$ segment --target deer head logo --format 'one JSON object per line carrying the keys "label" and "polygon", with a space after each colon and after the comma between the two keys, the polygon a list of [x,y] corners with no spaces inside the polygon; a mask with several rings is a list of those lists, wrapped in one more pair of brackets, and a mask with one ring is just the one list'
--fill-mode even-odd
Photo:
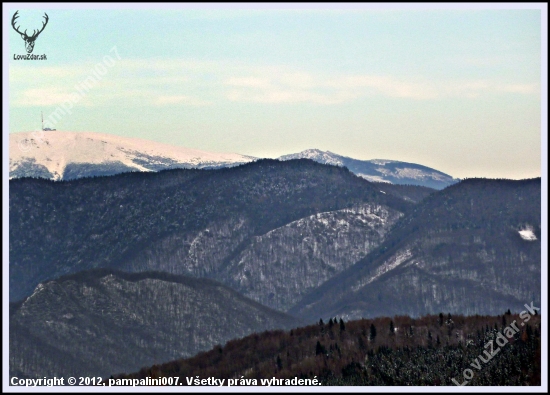
{"label": "deer head logo", "polygon": [[16,26],[16,20],[19,16],[17,10],[13,16],[11,24],[15,31],[20,34],[25,42],[26,50],[28,54],[32,53],[35,44],[35,40],[37,39],[39,34],[43,31],[48,22],[49,18],[45,12],[43,17],[45,20],[41,29],[39,30],[33,30],[33,34],[31,36],[27,35],[27,29],[23,32],[20,31],[18,26]]}

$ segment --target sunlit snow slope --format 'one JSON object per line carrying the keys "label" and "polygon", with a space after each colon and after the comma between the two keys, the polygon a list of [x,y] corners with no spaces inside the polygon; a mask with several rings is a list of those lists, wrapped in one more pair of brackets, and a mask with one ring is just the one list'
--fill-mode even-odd
{"label": "sunlit snow slope", "polygon": [[458,180],[449,175],[437,170],[419,164],[390,160],[372,159],[374,160],[360,160],[347,157],[328,151],[323,151],[316,149],[309,149],[299,153],[281,156],[279,160],[286,160],[304,158],[311,159],[319,163],[328,164],[339,166],[344,166],[357,175],[373,182],[384,182],[394,184],[401,184],[418,185],[438,189],[442,189],[457,182]]}
{"label": "sunlit snow slope", "polygon": [[10,178],[15,178],[28,176],[55,179],[73,179],[87,176],[110,175],[128,171],[155,171],[172,168],[211,168],[232,166],[253,161],[254,157],[231,153],[215,153],[191,149],[134,138],[89,132],[41,131],[37,132],[23,132],[10,134]]}

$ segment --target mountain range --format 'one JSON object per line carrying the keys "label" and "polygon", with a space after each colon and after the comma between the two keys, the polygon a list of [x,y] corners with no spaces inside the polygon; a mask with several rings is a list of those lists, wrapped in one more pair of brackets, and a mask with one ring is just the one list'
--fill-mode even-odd
{"label": "mountain range", "polygon": [[[282,162],[275,160],[261,160],[241,166],[214,170],[181,169],[150,173],[126,173],[108,177],[87,178],[62,182],[40,179],[16,179],[10,181],[10,299],[15,300],[28,296],[39,283],[58,276],[99,267],[107,267],[129,271],[143,271],[154,270],[213,278],[243,291],[244,284],[248,284],[245,295],[251,296],[259,282],[272,285],[295,278],[295,272],[269,268],[276,263],[284,267],[298,265],[304,273],[297,279],[292,292],[289,286],[267,304],[273,308],[282,308],[277,304],[295,302],[299,296],[350,265],[380,243],[392,223],[414,204],[389,193],[384,193],[373,184],[340,167],[322,165],[309,160],[297,160]],[[265,268],[250,268],[257,262],[262,264],[266,251],[271,251]],[[268,295],[256,298],[266,303]]]}
{"label": "mountain range", "polygon": [[[226,153],[213,153],[133,138],[88,132],[40,131],[14,133],[10,134],[10,178],[38,177],[56,180],[67,180],[84,177],[110,175],[133,171],[156,171],[177,168],[211,168],[230,167],[260,159],[245,155]],[[392,160],[360,160],[314,149],[309,149],[299,153],[281,156],[278,160],[303,159],[310,159],[319,163],[345,167],[354,173],[368,180],[396,184],[419,185],[437,189],[441,189],[458,181],[449,175],[422,165]]]}
{"label": "mountain range", "polygon": [[19,377],[108,375],[192,355],[247,334],[265,330],[286,329],[332,317],[349,319],[407,315],[412,318],[440,312],[471,315],[521,311],[525,303],[541,304],[541,179],[513,180],[466,179],[439,190],[423,186],[370,181],[340,163],[323,164],[310,158],[286,160],[262,159],[205,168],[175,168],[53,180],[48,177],[13,177],[9,185],[9,215],[10,371]]}
{"label": "mountain range", "polygon": [[[182,169],[150,173],[127,173],[109,177],[90,178],[61,182],[39,179],[19,179],[10,181],[10,299],[18,300],[30,295],[40,282],[83,270],[104,267],[133,272],[156,271],[212,278],[267,306],[311,319],[328,315],[347,315],[351,318],[378,315],[383,310],[399,314],[420,315],[436,309],[473,314],[510,307],[527,299],[540,300],[540,179],[518,181],[471,179],[430,194],[417,204],[384,190],[341,167],[323,165],[304,159],[286,161],[262,160],[236,167],[213,170]],[[530,274],[518,280],[519,273]],[[391,300],[390,307],[380,303]]]}

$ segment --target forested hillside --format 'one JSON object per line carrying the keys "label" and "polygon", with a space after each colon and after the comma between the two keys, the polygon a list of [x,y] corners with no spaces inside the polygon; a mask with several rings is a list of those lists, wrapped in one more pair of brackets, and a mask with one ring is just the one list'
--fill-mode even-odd
{"label": "forested hillside", "polygon": [[382,182],[372,182],[381,192],[389,194],[400,198],[409,202],[418,203],[428,196],[437,190],[428,187],[416,185],[405,185],[393,184]]}
{"label": "forested hillside", "polygon": [[10,375],[22,378],[100,376],[107,375],[114,371],[130,371],[148,364],[158,363],[185,356],[192,356],[215,345],[256,332],[277,328],[292,328],[298,326],[302,321],[263,306],[212,280],[154,272],[126,273],[105,269],[97,269],[62,277],[39,285],[32,295],[23,301],[10,306]]}
{"label": "forested hillside", "polygon": [[384,243],[350,268],[335,276],[306,296],[288,312],[312,319],[341,315],[351,318],[374,317],[389,314],[418,316],[438,311],[447,311],[464,314],[489,314],[509,308],[517,312],[526,301],[540,303],[541,293],[541,178],[521,181],[501,180],[469,179],[427,196],[397,223]]}
{"label": "forested hillside", "polygon": [[217,276],[227,264],[258,236],[302,218],[323,212],[335,211],[370,204],[386,207],[395,214],[409,210],[412,204],[393,196],[382,193],[370,183],[339,167],[322,165],[309,160],[287,161],[264,160],[234,168],[215,170],[174,170],[151,174],[137,173],[60,182],[37,179],[10,180],[10,299],[14,301],[30,294],[39,282],[66,274],[97,267],[119,268],[129,271],[159,270],[173,273],[212,277],[224,282],[228,275]]}
{"label": "forested hillside", "polygon": [[[179,360],[142,369],[138,372],[126,375],[115,375],[114,378],[176,377],[186,385],[186,377],[229,379],[234,378],[256,379],[260,385],[262,379],[316,378],[324,385],[454,385],[453,378],[460,384],[464,383],[464,369],[472,369],[473,376],[466,385],[541,385],[541,321],[539,315],[533,316],[523,325],[524,319],[512,314],[497,316],[456,316],[442,313],[415,319],[403,317],[367,319],[346,322],[336,319],[288,331],[271,331],[253,335],[218,346],[192,358]],[[487,358],[486,351],[496,354],[491,358]],[[518,331],[509,329],[514,321]],[[502,340],[506,332],[510,337]]]}

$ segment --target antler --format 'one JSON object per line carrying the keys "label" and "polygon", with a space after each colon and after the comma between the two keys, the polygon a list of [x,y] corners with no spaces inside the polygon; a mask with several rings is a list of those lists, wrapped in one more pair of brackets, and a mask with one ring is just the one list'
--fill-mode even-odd
{"label": "antler", "polygon": [[12,26],[19,34],[24,35],[29,38],[35,38],[43,31],[49,20],[49,18],[47,14],[45,12],[43,17],[45,20],[43,24],[42,28],[37,31],[36,28],[33,32],[32,36],[29,37],[26,32],[28,31],[26,30],[22,33],[15,24],[16,24],[16,19],[19,18],[18,11],[15,11],[17,12],[13,15],[12,22]]}
{"label": "antler", "polygon": [[26,35],[26,33],[22,33],[22,32],[17,29],[19,28],[15,26],[16,20],[19,17],[18,12],[17,10],[13,16],[11,23],[15,31],[22,35]]}
{"label": "antler", "polygon": [[45,20],[45,22],[43,22],[43,26],[37,33],[35,29],[33,32],[33,35],[30,37],[35,38],[44,30],[44,29],[48,22],[49,18],[47,14],[45,13],[44,12],[45,16],[43,17]]}

